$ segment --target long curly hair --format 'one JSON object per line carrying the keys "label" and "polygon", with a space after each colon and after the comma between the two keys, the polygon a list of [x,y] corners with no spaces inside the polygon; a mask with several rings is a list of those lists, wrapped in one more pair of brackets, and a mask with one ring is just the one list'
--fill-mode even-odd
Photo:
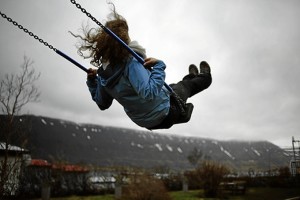
{"label": "long curly hair", "polygon": [[[79,35],[76,35],[71,32],[73,36],[78,38],[82,41],[78,46],[78,51],[79,55],[85,58],[91,58],[90,63],[98,68],[101,64],[109,62],[113,68],[116,64],[121,64],[125,62],[129,56],[128,50],[121,45],[118,41],[106,33],[101,27],[97,28],[93,28],[89,29],[87,26],[82,29],[83,31],[83,36]],[[113,7],[111,15],[113,18],[105,23],[105,26],[113,32],[122,40],[127,44],[131,41],[128,33],[129,29],[126,20],[120,15],[115,11],[115,6],[111,3]]]}

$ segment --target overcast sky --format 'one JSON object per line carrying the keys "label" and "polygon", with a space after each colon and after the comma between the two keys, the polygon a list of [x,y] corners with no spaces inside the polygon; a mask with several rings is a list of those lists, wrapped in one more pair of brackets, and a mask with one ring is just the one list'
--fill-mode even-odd
{"label": "overcast sky", "polygon": [[[188,71],[188,67],[192,62],[198,66],[202,60],[206,60],[212,67],[213,84],[208,89],[188,100],[195,106],[192,118],[189,123],[174,126],[168,130],[154,131],[163,133],[211,138],[222,140],[267,140],[279,146],[291,146],[292,135],[300,140],[300,104],[299,100],[300,82],[299,76],[300,72],[300,0],[253,0],[249,1],[231,0],[130,0],[113,0],[118,12],[127,19],[130,29],[131,40],[136,40],[147,49],[147,56],[159,58],[167,64],[166,75],[166,83],[178,82]],[[42,94],[39,103],[29,103],[22,112],[31,114],[64,119],[80,123],[90,123],[111,126],[117,126],[145,130],[137,126],[128,118],[120,105],[116,101],[107,111],[100,111],[92,100],[85,84],[86,74],[82,71],[3,19],[0,19],[0,78],[9,73],[16,73],[23,61],[24,55],[33,60],[35,69],[42,74],[37,84]],[[90,67],[89,60],[85,60],[78,56],[76,46],[77,40],[67,32],[79,33],[82,24],[89,24],[92,28],[97,26],[67,0],[0,0],[0,10],[60,50],[64,52],[85,66]],[[105,0],[76,0],[88,11],[101,22],[105,23],[110,10]]]}

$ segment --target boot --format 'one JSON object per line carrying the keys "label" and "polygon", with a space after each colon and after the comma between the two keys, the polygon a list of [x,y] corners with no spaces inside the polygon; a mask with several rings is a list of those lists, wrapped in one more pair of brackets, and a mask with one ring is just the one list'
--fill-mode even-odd
{"label": "boot", "polygon": [[206,61],[202,61],[200,64],[200,74],[210,74],[211,72],[210,66],[209,65]]}
{"label": "boot", "polygon": [[196,65],[192,64],[189,66],[189,74],[198,75],[199,74],[198,67],[197,69]]}

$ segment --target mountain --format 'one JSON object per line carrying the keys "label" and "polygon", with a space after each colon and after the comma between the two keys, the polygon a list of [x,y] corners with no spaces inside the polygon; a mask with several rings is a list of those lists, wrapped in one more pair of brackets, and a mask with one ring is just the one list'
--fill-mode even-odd
{"label": "mountain", "polygon": [[[27,146],[26,147],[31,153],[32,159],[43,159],[53,162],[62,161],[74,164],[91,164],[103,166],[125,166],[146,167],[146,168],[162,166],[178,170],[187,169],[192,167],[187,158],[195,148],[200,149],[205,157],[225,164],[236,171],[248,171],[250,168],[256,170],[267,170],[270,168],[286,166],[289,164],[289,158],[285,151],[273,144],[267,141],[220,141],[212,139],[193,137],[186,137],[169,134],[161,134],[148,131],[139,131],[131,129],[112,127],[90,124],[80,124],[69,121],[38,116],[26,115],[20,116],[14,118],[16,128],[21,126],[22,134],[26,135]],[[0,116],[1,131],[0,142],[5,137],[4,128],[5,116]],[[17,140],[10,142],[14,145],[19,145]]]}

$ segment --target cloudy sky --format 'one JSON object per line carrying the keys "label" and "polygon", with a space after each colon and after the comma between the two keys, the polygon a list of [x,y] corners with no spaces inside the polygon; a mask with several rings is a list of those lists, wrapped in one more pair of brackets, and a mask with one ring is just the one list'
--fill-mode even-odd
{"label": "cloudy sky", "polygon": [[[148,56],[159,58],[167,64],[167,83],[177,82],[187,73],[189,64],[193,63],[199,65],[200,61],[205,60],[212,66],[213,83],[210,88],[188,100],[195,106],[190,123],[174,126],[168,130],[155,131],[162,133],[193,136],[226,140],[267,140],[279,146],[291,146],[292,135],[300,140],[300,105],[299,101],[300,81],[299,77],[300,73],[300,0],[262,0],[241,1],[237,0],[162,0],[113,0],[118,12],[126,18],[130,27],[131,40],[136,40],[146,48]],[[33,60],[35,69],[42,74],[37,84],[42,94],[39,103],[31,103],[26,106],[23,113],[59,118],[80,123],[89,123],[145,130],[136,125],[128,118],[119,104],[115,102],[109,110],[100,111],[92,100],[85,84],[86,74],[2,18],[0,24],[0,79],[6,74],[16,73],[23,61],[24,55]],[[68,30],[79,34],[82,24],[88,24],[92,27],[97,26],[67,0],[0,0],[0,10],[60,50],[64,52],[85,66],[90,67],[89,60],[85,60],[78,56],[76,46],[77,40],[68,33]],[[101,22],[105,23],[110,10],[105,0],[76,0]]]}

